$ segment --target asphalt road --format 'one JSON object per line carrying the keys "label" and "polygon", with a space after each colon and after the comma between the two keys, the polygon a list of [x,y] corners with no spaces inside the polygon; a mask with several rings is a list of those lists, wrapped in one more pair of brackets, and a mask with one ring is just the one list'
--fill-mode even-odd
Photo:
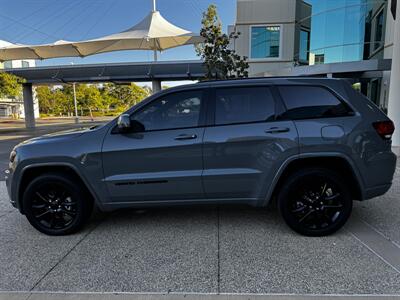
{"label": "asphalt road", "polygon": [[[362,203],[356,202],[352,218],[345,228],[333,236],[321,238],[308,238],[297,235],[286,227],[277,211],[240,207],[192,207],[153,209],[145,211],[128,210],[105,214],[95,213],[84,232],[66,237],[50,237],[39,233],[30,226],[26,219],[9,205],[4,182],[0,182],[0,291],[49,292],[163,293],[218,294],[333,294],[337,295],[360,294],[400,295],[400,165],[398,166],[393,188],[385,196]],[[18,140],[10,139],[1,141],[1,152]]]}

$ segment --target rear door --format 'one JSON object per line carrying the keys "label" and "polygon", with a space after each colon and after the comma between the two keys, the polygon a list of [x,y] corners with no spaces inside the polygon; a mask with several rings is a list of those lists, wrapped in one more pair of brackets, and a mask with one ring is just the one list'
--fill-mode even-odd
{"label": "rear door", "polygon": [[213,105],[212,126],[206,128],[204,139],[204,165],[203,180],[206,196],[210,199],[236,199],[257,200],[264,197],[277,171],[286,158],[292,155],[298,154],[297,131],[292,121],[281,121],[277,116],[283,108],[280,102],[275,101],[275,90],[271,87],[263,85],[253,86],[223,87],[214,89],[212,93]]}

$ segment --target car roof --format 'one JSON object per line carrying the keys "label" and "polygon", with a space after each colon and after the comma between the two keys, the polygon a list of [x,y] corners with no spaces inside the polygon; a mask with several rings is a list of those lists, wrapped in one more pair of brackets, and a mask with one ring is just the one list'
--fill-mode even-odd
{"label": "car roof", "polygon": [[295,77],[265,77],[251,78],[239,79],[217,80],[201,81],[197,83],[177,86],[167,90],[172,91],[176,91],[189,89],[204,88],[208,87],[229,86],[236,86],[256,84],[283,84],[287,85],[306,84],[314,84],[330,86],[336,83],[341,79],[324,78],[316,77],[305,77],[297,76]]}

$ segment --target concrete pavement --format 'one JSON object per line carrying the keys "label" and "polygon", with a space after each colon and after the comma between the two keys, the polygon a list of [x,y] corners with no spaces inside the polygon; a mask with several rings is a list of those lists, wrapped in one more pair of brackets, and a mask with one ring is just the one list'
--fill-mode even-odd
{"label": "concrete pavement", "polygon": [[[49,237],[39,233],[9,204],[4,182],[0,182],[0,292],[0,299],[104,299],[212,299],[271,299],[281,295],[278,299],[292,299],[292,295],[303,295],[298,299],[308,299],[313,295],[338,295],[386,295],[385,299],[395,299],[394,295],[400,295],[400,164],[396,172],[394,186],[385,196],[365,202],[355,202],[354,212],[350,221],[343,230],[332,236],[323,238],[309,238],[300,236],[289,230],[276,210],[263,210],[240,206],[216,207],[190,207],[153,209],[145,211],[126,210],[107,214],[96,213],[83,232],[68,237]],[[7,152],[26,135],[33,136],[31,131],[19,131],[1,135],[0,152]],[[6,164],[8,153],[0,161]],[[34,134],[40,135],[45,132],[36,130]],[[54,131],[65,129],[57,127]]]}
{"label": "concrete pavement", "polygon": [[354,214],[345,229],[332,236],[323,238],[310,238],[299,236],[288,229],[275,210],[262,210],[245,207],[194,207],[153,209],[145,211],[126,210],[107,214],[95,214],[84,232],[66,237],[49,237],[35,231],[22,216],[8,204],[4,183],[0,183],[0,291],[50,292],[161,293],[222,294],[226,293],[253,294],[335,294],[346,295],[355,294],[400,295],[400,243],[399,224],[400,204],[397,197],[400,186],[400,176],[398,168],[394,188],[385,196],[362,203],[355,202]]}

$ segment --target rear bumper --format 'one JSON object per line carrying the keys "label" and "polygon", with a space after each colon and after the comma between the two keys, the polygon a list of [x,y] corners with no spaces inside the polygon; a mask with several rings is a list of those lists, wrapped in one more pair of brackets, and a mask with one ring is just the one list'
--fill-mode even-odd
{"label": "rear bumper", "polygon": [[364,200],[366,200],[374,198],[380,196],[384,194],[390,189],[392,184],[387,184],[385,185],[381,185],[376,187],[370,188],[365,190],[364,195]]}

